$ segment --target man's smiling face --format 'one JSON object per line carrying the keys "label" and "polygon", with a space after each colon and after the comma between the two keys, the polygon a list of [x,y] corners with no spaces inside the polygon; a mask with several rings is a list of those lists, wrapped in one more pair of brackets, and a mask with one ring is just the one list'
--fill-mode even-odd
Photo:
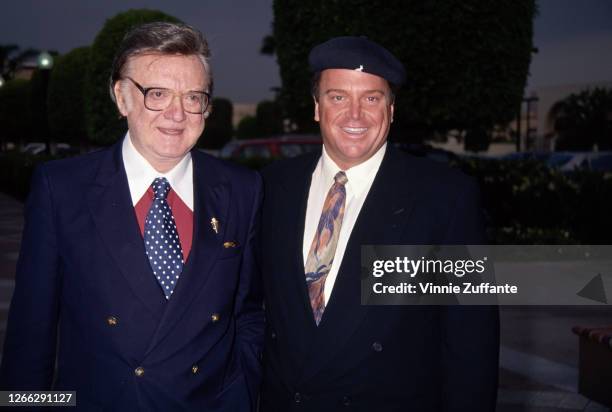
{"label": "man's smiling face", "polygon": [[319,122],[324,145],[327,152],[337,165],[344,170],[364,162],[374,155],[386,141],[393,115],[394,108],[391,91],[388,83],[384,78],[374,75],[353,70],[341,69],[328,69],[321,72],[318,90],[318,95],[315,101],[315,120]]}
{"label": "man's smiling face", "polygon": [[[204,115],[185,112],[181,99],[176,96],[167,108],[158,112],[145,108],[143,95],[131,81],[125,79],[115,83],[115,92],[119,109],[123,115],[127,116],[131,139],[136,149],[157,171],[164,172],[173,168],[196,143],[204,128],[205,120]],[[207,91],[209,81],[202,62],[198,56],[144,54],[130,58],[127,65],[126,75],[133,79],[145,88],[156,87],[168,89],[178,94],[193,91]]]}

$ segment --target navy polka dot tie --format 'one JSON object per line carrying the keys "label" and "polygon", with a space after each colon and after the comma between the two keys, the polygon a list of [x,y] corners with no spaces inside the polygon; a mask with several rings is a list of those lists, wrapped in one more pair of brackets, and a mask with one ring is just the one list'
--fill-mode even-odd
{"label": "navy polka dot tie", "polygon": [[146,252],[150,265],[167,299],[171,296],[176,285],[183,268],[183,254],[174,218],[166,199],[171,186],[165,177],[155,179],[151,185],[154,193],[154,199],[145,220],[144,231],[144,237]]}

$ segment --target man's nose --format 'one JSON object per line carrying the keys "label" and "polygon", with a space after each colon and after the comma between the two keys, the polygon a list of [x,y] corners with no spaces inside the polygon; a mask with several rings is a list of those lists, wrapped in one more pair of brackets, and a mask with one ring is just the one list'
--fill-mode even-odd
{"label": "man's nose", "polygon": [[361,107],[361,103],[359,99],[351,99],[350,103],[349,112],[351,119],[359,119],[361,116],[361,111],[362,113]]}
{"label": "man's nose", "polygon": [[164,114],[168,118],[173,120],[177,122],[181,122],[185,120],[186,116],[183,105],[181,95],[174,95],[169,105],[166,109]]}

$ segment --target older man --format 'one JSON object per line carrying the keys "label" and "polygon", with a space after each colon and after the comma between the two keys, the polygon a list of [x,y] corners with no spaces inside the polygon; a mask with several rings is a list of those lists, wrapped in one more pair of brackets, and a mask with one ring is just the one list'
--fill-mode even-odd
{"label": "older man", "polygon": [[257,234],[261,187],[259,176],[192,149],[201,134],[210,110],[211,76],[208,45],[200,33],[185,25],[153,22],[133,29],[123,40],[112,66],[111,93],[120,113],[127,118],[128,131],[124,138],[111,148],[80,157],[45,164],[36,171],[26,209],[26,220],[1,369],[2,388],[18,390],[77,390],[77,409],[136,411],[217,410],[246,411],[255,406],[260,376],[259,365],[263,325],[260,290],[253,243]]}
{"label": "older man", "polygon": [[362,37],[337,37],[312,49],[309,60],[314,76],[314,119],[319,122],[323,141],[323,152],[275,164],[264,172],[265,192],[262,225],[262,272],[264,276],[267,327],[262,411],[417,411],[494,411],[496,395],[498,340],[498,315],[494,308],[361,306],[361,245],[392,244],[481,244],[485,241],[476,185],[469,178],[446,167],[399,153],[386,142],[394,114],[394,93],[406,76],[403,65],[385,48]]}

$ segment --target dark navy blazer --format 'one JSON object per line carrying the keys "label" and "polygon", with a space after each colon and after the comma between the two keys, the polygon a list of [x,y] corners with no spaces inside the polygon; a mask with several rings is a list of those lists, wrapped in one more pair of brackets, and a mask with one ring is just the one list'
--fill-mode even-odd
{"label": "dark navy blazer", "polygon": [[499,322],[497,308],[448,306],[361,306],[361,245],[407,244],[485,244],[484,229],[477,187],[468,177],[443,165],[405,155],[389,146],[350,236],[333,290],[319,327],[314,322],[305,281],[302,249],[306,207],[311,177],[320,154],[314,154],[273,165],[263,172],[265,190],[262,224],[262,271],[264,281],[267,327],[264,356],[264,378],[261,408],[262,412],[312,411],[417,412],[437,411],[488,412],[495,410],[498,368]]}
{"label": "dark navy blazer", "polygon": [[[2,389],[32,390],[36,389],[77,390],[78,410],[165,411],[249,411],[254,405],[258,396],[263,320],[261,289],[254,240],[259,229],[259,209],[261,201],[261,182],[256,173],[227,163],[197,151],[192,151],[194,180],[194,232],[192,249],[171,300],[167,301],[149,266],[131,199],[121,153],[121,142],[111,148],[76,158],[51,162],[38,168],[33,178],[30,196],[26,206],[26,219],[0,374]],[[210,223],[213,217],[219,221],[217,234]]]}

